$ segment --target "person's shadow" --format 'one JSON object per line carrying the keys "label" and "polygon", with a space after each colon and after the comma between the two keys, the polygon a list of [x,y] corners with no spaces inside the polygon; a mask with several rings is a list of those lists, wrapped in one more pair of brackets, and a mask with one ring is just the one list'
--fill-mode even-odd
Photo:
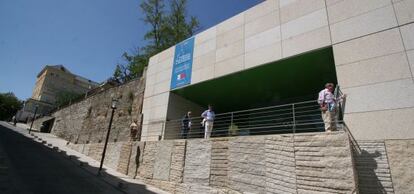
{"label": "person's shadow", "polygon": [[370,153],[366,150],[362,150],[360,154],[357,157],[357,161],[356,159],[357,166],[359,189],[360,193],[363,194],[367,193],[371,194],[382,193],[387,193],[378,177],[378,176],[375,171],[378,167],[378,162],[374,159],[382,156],[381,152],[375,151],[374,153]]}

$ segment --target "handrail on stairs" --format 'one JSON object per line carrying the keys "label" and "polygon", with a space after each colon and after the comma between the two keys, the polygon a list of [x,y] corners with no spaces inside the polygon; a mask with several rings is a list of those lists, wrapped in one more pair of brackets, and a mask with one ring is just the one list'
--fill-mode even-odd
{"label": "handrail on stairs", "polygon": [[359,145],[354,137],[352,133],[349,129],[348,125],[345,123],[344,118],[345,114],[346,96],[341,90],[339,85],[337,85],[334,92],[335,99],[341,99],[337,101],[338,112],[337,117],[336,119],[342,122],[343,130],[347,133],[354,148],[357,154],[359,154],[361,153],[361,149]]}

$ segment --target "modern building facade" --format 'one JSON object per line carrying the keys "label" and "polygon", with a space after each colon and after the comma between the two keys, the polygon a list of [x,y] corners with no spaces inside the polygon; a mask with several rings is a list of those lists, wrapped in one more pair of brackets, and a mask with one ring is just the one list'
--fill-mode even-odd
{"label": "modern building facade", "polygon": [[219,113],[251,108],[315,99],[326,82],[338,83],[347,97],[345,121],[357,140],[396,139],[414,139],[414,49],[414,1],[408,0],[281,0],[267,0],[261,3],[166,50],[152,57],[149,62],[143,110],[143,123],[142,140],[157,140],[157,135],[162,136],[168,132],[165,126],[165,121],[179,118],[191,109],[197,116],[211,102]]}

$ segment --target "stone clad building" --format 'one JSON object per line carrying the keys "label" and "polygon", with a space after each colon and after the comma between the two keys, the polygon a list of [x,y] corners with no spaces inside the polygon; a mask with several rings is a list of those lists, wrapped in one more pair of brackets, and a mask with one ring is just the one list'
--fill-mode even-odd
{"label": "stone clad building", "polygon": [[[284,66],[284,62],[308,55],[318,57],[322,63],[317,63],[309,60],[297,65],[292,63],[291,68],[299,69],[296,75],[289,78],[287,86],[307,90],[301,86],[314,87],[300,94],[311,96],[305,99],[315,99],[318,92],[326,81],[337,82],[348,96],[345,120],[356,138],[363,140],[400,139],[414,138],[414,81],[414,23],[414,2],[409,0],[370,0],[364,1],[342,0],[299,0],[295,1],[281,0],[268,0],[196,35],[192,39],[192,67],[186,75],[187,80],[186,84],[171,86],[177,77],[174,73],[174,56],[180,43],[150,58],[148,69],[143,112],[144,116],[144,126],[143,133],[157,133],[161,135],[163,121],[177,118],[187,109],[197,110],[206,108],[206,102],[215,103],[217,108],[225,107],[221,112],[238,110],[239,104],[232,103],[235,99],[225,93],[236,93],[242,95],[256,95],[248,90],[238,91],[240,85],[247,84],[242,82],[229,83],[229,87],[220,87],[222,80],[270,66]],[[187,93],[196,91],[197,86],[207,94],[213,91],[217,94],[224,95],[215,98],[205,99]],[[272,83],[258,82],[250,82],[251,89],[257,86],[253,84],[275,85],[284,81],[274,78]],[[269,75],[282,78],[283,71],[276,69]],[[209,82],[217,87],[209,92]],[[298,76],[307,76],[307,80],[299,80]],[[180,109],[181,113],[175,113],[172,109]],[[283,93],[283,91],[272,91],[276,94]],[[279,87],[288,92],[288,87]],[[287,66],[284,71],[291,71]],[[305,81],[316,83],[312,85]],[[225,92],[216,92],[221,89]],[[256,100],[261,101],[260,96]],[[254,107],[248,105],[242,107]]]}
{"label": "stone clad building", "polygon": [[[166,125],[168,121],[181,118],[187,110],[192,110],[196,116],[212,102],[219,113],[308,100],[314,100],[326,82],[333,82],[340,85],[343,92],[347,94],[347,100],[344,121],[365,152],[359,159],[362,163],[357,165],[361,179],[359,183],[375,182],[381,185],[384,190],[390,193],[412,193],[414,189],[407,184],[413,180],[414,115],[414,0],[267,0],[190,38],[150,58],[147,74],[147,78],[143,108],[143,122],[142,141],[157,140],[170,133],[179,134],[179,128],[171,129]],[[375,163],[375,179],[368,178],[365,161]],[[366,186],[365,193],[370,193],[370,187]]]}

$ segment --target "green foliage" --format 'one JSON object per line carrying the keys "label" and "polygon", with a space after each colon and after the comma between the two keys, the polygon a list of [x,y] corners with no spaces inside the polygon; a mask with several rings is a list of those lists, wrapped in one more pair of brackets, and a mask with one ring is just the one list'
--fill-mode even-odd
{"label": "green foliage", "polygon": [[146,56],[139,54],[139,49],[135,49],[131,54],[124,52],[122,56],[122,60],[123,60],[125,64],[117,64],[115,70],[113,74],[113,79],[114,79],[121,83],[124,83],[130,80],[137,78],[141,76],[145,67],[148,62],[148,58]]}
{"label": "green foliage", "polygon": [[10,93],[0,93],[0,120],[8,120],[12,118],[17,112],[19,110],[22,108],[22,103],[13,93],[9,92]]}
{"label": "green foliage", "polygon": [[117,80],[121,80],[126,76],[124,72],[126,71],[124,71],[125,67],[123,65],[119,64],[117,64],[115,70],[113,74],[113,78]]}
{"label": "green foliage", "polygon": [[149,44],[144,48],[145,52],[150,54],[158,51],[163,48],[164,40],[163,29],[165,26],[165,5],[163,0],[144,0],[140,5],[141,10],[146,16],[142,19],[146,24],[150,25],[150,29],[144,36],[145,40],[149,41]]}
{"label": "green foliage", "polygon": [[122,83],[141,76],[148,63],[150,57],[192,36],[199,27],[199,22],[197,18],[193,16],[189,17],[186,10],[187,0],[170,0],[168,12],[166,10],[164,0],[144,0],[140,5],[141,11],[145,14],[143,21],[150,26],[150,30],[142,37],[149,43],[141,48],[137,48],[130,53],[126,52],[122,53],[123,64],[117,64],[113,77],[115,79]]}
{"label": "green foliage", "polygon": [[187,0],[171,0],[170,5],[171,12],[170,13],[165,20],[165,25],[164,29],[167,45],[167,47],[173,46],[177,43],[182,41],[193,35],[195,31],[199,26],[198,19],[192,16],[189,21],[187,21],[186,6]]}
{"label": "green foliage", "polygon": [[61,107],[67,105],[76,100],[83,97],[83,94],[75,93],[76,92],[63,91],[59,91],[56,96],[56,100],[55,104],[57,107]]}

